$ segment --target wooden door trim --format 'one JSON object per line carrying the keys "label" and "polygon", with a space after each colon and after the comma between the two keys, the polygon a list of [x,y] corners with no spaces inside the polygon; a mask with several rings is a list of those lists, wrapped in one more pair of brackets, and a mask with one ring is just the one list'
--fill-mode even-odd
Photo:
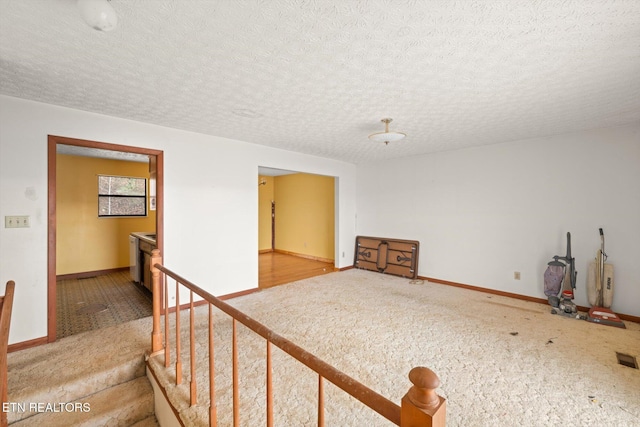
{"label": "wooden door trim", "polygon": [[157,246],[163,254],[164,214],[164,196],[163,151],[159,150],[86,140],[53,135],[48,135],[48,222],[47,267],[47,343],[56,341],[56,238],[57,234],[56,225],[56,157],[58,144],[69,145],[147,155],[156,156],[157,175],[156,180],[156,224]]}

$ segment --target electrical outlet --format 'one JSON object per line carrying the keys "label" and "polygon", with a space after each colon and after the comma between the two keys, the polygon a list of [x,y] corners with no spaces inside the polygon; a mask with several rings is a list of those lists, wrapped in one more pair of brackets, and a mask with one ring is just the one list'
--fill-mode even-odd
{"label": "electrical outlet", "polygon": [[5,216],[5,228],[30,228],[29,216],[27,214],[22,216]]}
{"label": "electrical outlet", "polygon": [[514,279],[516,280],[520,280],[521,278],[521,273],[517,271],[515,271],[514,274]]}

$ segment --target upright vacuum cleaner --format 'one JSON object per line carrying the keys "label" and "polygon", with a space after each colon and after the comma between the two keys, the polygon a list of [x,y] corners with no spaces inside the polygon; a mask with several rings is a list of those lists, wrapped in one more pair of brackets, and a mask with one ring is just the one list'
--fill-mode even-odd
{"label": "upright vacuum cleaner", "polygon": [[553,260],[548,263],[548,267],[544,274],[544,291],[550,305],[552,306],[551,313],[584,320],[585,316],[579,315],[575,304],[573,301],[574,293],[573,291],[576,287],[576,283],[577,273],[575,269],[575,259],[571,254],[571,235],[567,231],[567,251],[565,256],[553,256]]}
{"label": "upright vacuum cleaner", "polygon": [[591,262],[589,267],[587,285],[587,293],[589,302],[592,306],[588,313],[587,321],[600,324],[622,328],[627,328],[622,321],[610,308],[612,304],[613,296],[613,267],[610,263],[605,263],[608,257],[604,250],[604,236],[603,229],[599,229],[601,244],[601,248],[598,250],[595,262]]}

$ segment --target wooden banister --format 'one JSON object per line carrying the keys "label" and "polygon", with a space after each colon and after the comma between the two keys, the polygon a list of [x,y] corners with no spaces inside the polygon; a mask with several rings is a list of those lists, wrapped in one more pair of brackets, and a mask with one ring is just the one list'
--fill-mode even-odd
{"label": "wooden banister", "polygon": [[287,353],[294,358],[357,399],[397,425],[400,425],[400,406],[372,390],[356,380],[341,372],[319,358],[286,339],[237,309],[221,300],[182,277],[161,265],[157,264],[154,267],[196,293],[213,305]]}
{"label": "wooden banister", "polygon": [[437,375],[431,370],[425,367],[414,367],[409,374],[409,379],[413,385],[402,399],[401,422],[401,427],[445,427],[446,405],[446,400],[436,394],[435,389],[440,386],[440,381]]}
{"label": "wooden banister", "polygon": [[[156,249],[152,258],[152,271],[154,283],[154,292],[160,288],[160,273],[176,281],[176,369],[180,363],[179,320],[179,284],[190,290],[191,294],[195,293],[209,303],[209,343],[210,411],[209,415],[210,425],[215,425],[217,419],[214,400],[213,367],[213,316],[211,310],[214,306],[232,318],[232,355],[233,423],[235,427],[240,424],[238,386],[238,376],[237,321],[267,340],[267,424],[272,423],[271,368],[270,345],[274,345],[319,375],[318,425],[324,425],[323,379],[327,380],[398,426],[405,427],[445,427],[445,400],[436,394],[435,390],[439,385],[439,378],[428,368],[414,368],[408,376],[413,385],[402,400],[402,407],[374,391],[263,325],[234,307],[228,304],[162,265],[160,256]],[[195,341],[193,321],[191,325],[190,340]],[[195,359],[191,356],[192,379],[195,375],[194,370]],[[193,315],[193,295],[190,302],[191,317]],[[160,325],[159,313],[158,320],[154,318],[153,326]],[[180,371],[175,374],[179,384]],[[162,348],[153,350],[154,356]],[[154,296],[154,305],[160,299]],[[154,316],[160,312],[154,308]],[[168,315],[167,306],[164,315]],[[156,342],[152,338],[152,346]]]}
{"label": "wooden banister", "polygon": [[[8,390],[7,392],[8,378],[7,357],[9,333],[15,287],[14,281],[8,281],[5,290],[5,295],[0,298],[0,390],[0,398],[4,409],[4,404],[8,402]],[[0,410],[0,426],[5,427],[8,425],[7,414],[4,410]]]}

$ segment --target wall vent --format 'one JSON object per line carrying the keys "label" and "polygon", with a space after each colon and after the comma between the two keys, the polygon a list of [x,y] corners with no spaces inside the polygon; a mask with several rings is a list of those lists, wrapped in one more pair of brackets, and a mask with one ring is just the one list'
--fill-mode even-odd
{"label": "wall vent", "polygon": [[636,369],[638,369],[638,365],[637,360],[633,356],[621,353],[616,352],[617,359],[619,364]]}

